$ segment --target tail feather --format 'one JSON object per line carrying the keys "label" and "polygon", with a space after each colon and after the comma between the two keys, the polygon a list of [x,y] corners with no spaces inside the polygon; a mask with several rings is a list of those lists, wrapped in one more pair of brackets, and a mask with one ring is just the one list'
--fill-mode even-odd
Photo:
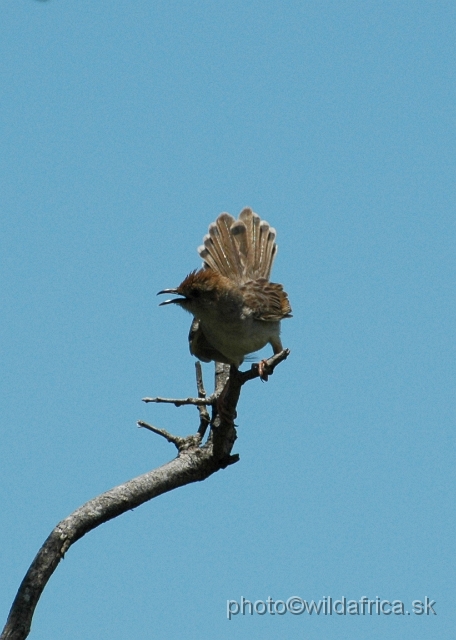
{"label": "tail feather", "polygon": [[263,251],[261,261],[262,269],[264,272],[264,277],[269,279],[270,271],[272,267],[273,262],[277,253],[277,246],[275,242],[276,233],[275,229],[267,225],[267,228],[263,226],[263,244],[262,242]]}
{"label": "tail feather", "polygon": [[265,221],[261,221],[260,217],[250,209],[246,207],[236,220],[228,213],[223,213],[209,227],[209,234],[204,237],[204,245],[198,248],[198,252],[203,259],[206,267],[212,269],[225,276],[239,283],[260,278],[269,279],[271,269],[277,250],[275,241],[276,231]]}
{"label": "tail feather", "polygon": [[[199,247],[198,251],[200,255],[205,261],[208,267],[225,275],[225,271],[230,271],[232,260],[227,254],[230,248],[230,244],[226,245],[225,239],[221,240],[222,235],[226,234],[226,227],[230,227],[234,220],[229,214],[221,214],[216,222],[210,224],[209,229],[209,233],[203,237],[204,246]],[[218,265],[223,265],[224,272],[220,271]]]}
{"label": "tail feather", "polygon": [[226,267],[228,270],[227,276],[229,273],[236,274],[242,273],[242,262],[237,243],[234,236],[231,231],[232,227],[236,220],[228,213],[222,213],[212,225],[210,225],[209,232],[217,241],[219,245],[219,253],[223,254]]}

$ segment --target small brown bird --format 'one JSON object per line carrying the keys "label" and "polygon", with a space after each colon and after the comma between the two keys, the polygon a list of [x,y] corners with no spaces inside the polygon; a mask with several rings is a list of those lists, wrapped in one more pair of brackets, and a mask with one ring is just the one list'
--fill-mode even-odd
{"label": "small brown bird", "polygon": [[269,343],[275,355],[283,349],[280,337],[280,321],[291,316],[291,307],[282,285],[269,282],[270,273],[277,250],[275,230],[250,209],[245,208],[236,221],[229,213],[223,213],[209,227],[209,233],[203,239],[204,244],[197,249],[204,262],[203,268],[190,273],[176,289],[164,289],[158,293],[175,293],[181,297],[164,301],[160,305],[177,304],[194,316],[189,335],[190,352],[204,362],[217,361],[239,367],[247,354],[257,351]]}

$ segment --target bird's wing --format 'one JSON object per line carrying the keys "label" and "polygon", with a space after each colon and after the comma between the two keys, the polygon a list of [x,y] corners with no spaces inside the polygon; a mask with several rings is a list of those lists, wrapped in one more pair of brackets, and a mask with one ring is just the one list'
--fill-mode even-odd
{"label": "bird's wing", "polygon": [[201,327],[200,319],[194,318],[191,325],[189,335],[188,337],[190,353],[203,362],[208,362],[212,361],[221,362],[229,364],[233,362],[225,356],[211,345],[208,341]]}
{"label": "bird's wing", "polygon": [[241,287],[241,291],[244,297],[245,306],[249,312],[255,319],[269,322],[291,317],[291,307],[286,293],[283,289],[282,285],[268,282],[265,277],[256,280],[247,282]]}
{"label": "bird's wing", "polygon": [[276,232],[266,221],[262,221],[259,216],[247,207],[240,214],[236,221],[229,213],[223,213],[209,227],[209,232],[203,239],[204,244],[197,249],[203,259],[205,267],[213,270],[229,278],[239,284],[262,278],[269,279],[272,266],[277,250],[277,246],[275,240]]}

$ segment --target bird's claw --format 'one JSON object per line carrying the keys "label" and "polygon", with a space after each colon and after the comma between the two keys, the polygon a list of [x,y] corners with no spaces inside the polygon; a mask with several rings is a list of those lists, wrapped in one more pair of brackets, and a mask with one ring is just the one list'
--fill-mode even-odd
{"label": "bird's claw", "polygon": [[262,381],[267,382],[270,371],[268,364],[266,359],[264,359],[259,362],[257,366],[258,366],[259,376]]}

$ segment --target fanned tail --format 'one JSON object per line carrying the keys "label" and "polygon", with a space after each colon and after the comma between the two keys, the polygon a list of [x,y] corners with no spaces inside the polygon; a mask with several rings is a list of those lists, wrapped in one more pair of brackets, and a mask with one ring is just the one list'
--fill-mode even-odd
{"label": "fanned tail", "polygon": [[209,232],[203,239],[204,244],[197,249],[204,262],[206,267],[213,270],[239,283],[260,278],[269,279],[272,266],[277,250],[277,246],[275,242],[276,232],[266,221],[262,221],[259,216],[249,208],[245,208],[236,221],[229,213],[223,213],[209,227]]}

